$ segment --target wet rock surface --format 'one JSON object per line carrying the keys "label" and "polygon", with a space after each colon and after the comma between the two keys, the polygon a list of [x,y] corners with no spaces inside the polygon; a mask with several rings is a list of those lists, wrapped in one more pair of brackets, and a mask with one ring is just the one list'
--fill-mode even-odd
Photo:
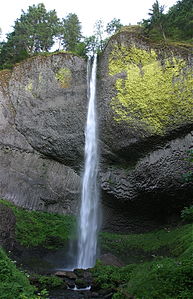
{"label": "wet rock surface", "polygon": [[[59,287],[55,288],[50,288],[49,293],[49,299],[60,299],[85,298],[93,299],[98,298],[112,298],[113,294],[114,294],[115,290],[109,289],[104,290],[99,288],[93,279],[90,270],[76,269],[73,271],[66,271],[62,270],[54,272],[47,274],[48,279],[50,275],[59,277],[63,280],[63,284]],[[30,277],[30,282],[37,287],[39,287],[39,283],[38,279],[31,274]],[[78,277],[77,275],[78,272]]]}

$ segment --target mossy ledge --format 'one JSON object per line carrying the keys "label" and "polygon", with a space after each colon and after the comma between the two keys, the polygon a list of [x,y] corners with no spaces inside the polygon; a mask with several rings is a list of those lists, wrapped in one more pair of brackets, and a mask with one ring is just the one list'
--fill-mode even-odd
{"label": "mossy ledge", "polygon": [[24,209],[20,208],[9,202],[4,200],[0,200],[0,204],[1,203],[8,206],[12,210],[16,217],[16,241],[23,246],[28,248],[40,246],[44,248],[51,249],[56,249],[64,246],[65,242],[72,238],[75,231],[75,216],[66,215],[52,214],[44,212],[35,211],[31,211]]}

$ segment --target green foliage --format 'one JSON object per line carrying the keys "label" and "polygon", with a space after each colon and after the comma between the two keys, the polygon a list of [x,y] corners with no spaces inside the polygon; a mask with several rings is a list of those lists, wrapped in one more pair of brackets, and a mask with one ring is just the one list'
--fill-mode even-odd
{"label": "green foliage", "polygon": [[56,11],[54,10],[47,12],[47,11],[43,3],[40,4],[29,6],[27,13],[23,11],[20,19],[16,20],[14,28],[15,35],[14,42],[15,46],[20,45],[30,54],[35,52],[48,51],[54,43],[53,37],[58,34],[59,28],[59,19],[57,18]]}
{"label": "green foliage", "polygon": [[164,40],[166,39],[164,26],[165,20],[165,15],[163,14],[164,10],[164,6],[161,6],[157,0],[156,1],[153,5],[152,8],[149,13],[150,18],[147,20],[143,20],[143,23],[145,30],[148,34],[151,33],[151,37],[157,38],[159,39],[161,35],[164,39]]}
{"label": "green foliage", "polygon": [[71,82],[72,78],[72,74],[70,70],[71,69],[65,68],[60,68],[56,74],[55,76],[56,78],[60,83],[61,87],[66,88],[70,87]]}
{"label": "green foliage", "polygon": [[181,218],[186,221],[191,222],[193,222],[193,205],[189,206],[191,207],[186,207],[182,210],[181,214]]}
{"label": "green foliage", "polygon": [[182,0],[177,2],[175,5],[170,8],[166,16],[167,18],[167,32],[168,36],[174,39],[179,40],[188,40],[192,42],[193,42],[193,4],[192,0]]}
{"label": "green foliage", "polygon": [[21,299],[28,298],[33,299],[37,299],[41,297],[34,295],[35,289],[33,286],[31,286],[25,274],[21,272],[17,269],[15,265],[6,255],[4,251],[0,248],[0,299],[11,299],[16,298]]}
{"label": "green foliage", "polygon": [[133,250],[133,251],[137,249],[141,250],[145,253],[151,252],[149,253],[155,254],[159,249],[166,248],[170,255],[175,256],[181,254],[186,251],[189,247],[191,243],[192,237],[192,225],[188,224],[181,227],[171,230],[166,228],[161,230],[150,233],[140,234],[135,234],[125,235],[115,234],[104,232],[100,234],[100,240],[102,249],[107,252],[111,252],[119,257],[123,257],[127,255],[128,250]]}
{"label": "green foliage", "polygon": [[106,29],[105,31],[110,35],[114,34],[123,26],[120,21],[120,19],[117,19],[116,18],[112,19],[109,23],[107,23]]}
{"label": "green foliage", "polygon": [[74,52],[76,53],[77,52],[77,48],[79,48],[79,44],[82,36],[81,31],[81,24],[76,14],[71,13],[69,14],[68,14],[66,18],[63,19],[61,29],[61,39],[65,50]]}
{"label": "green foliage", "polygon": [[61,287],[64,283],[62,278],[57,277],[52,275],[50,276],[38,275],[35,277],[38,281],[38,289],[43,290],[45,289],[50,290],[52,289]]}
{"label": "green foliage", "polygon": [[[193,181],[193,171],[190,171],[184,174],[183,175],[183,179],[187,182]],[[188,155],[189,155],[187,159],[188,161],[192,163],[193,161],[193,151],[192,149],[188,151]]]}
{"label": "green foliage", "polygon": [[74,217],[67,215],[50,214],[45,212],[30,211],[19,208],[10,203],[0,199],[0,202],[9,206],[13,211],[16,217],[16,237],[19,242],[24,246],[28,247],[37,246],[42,246],[49,249],[53,249],[58,248],[64,246],[65,242],[70,238],[70,235],[75,227],[75,221]]}
{"label": "green foliage", "polygon": [[104,36],[104,32],[105,32],[104,28],[104,24],[102,20],[100,19],[98,20],[97,20],[94,26],[94,35],[84,38],[84,42],[86,51],[87,54],[92,55],[96,53],[100,54],[104,49],[107,43],[108,39],[107,37],[105,40]]}
{"label": "green foliage", "polygon": [[193,4],[192,0],[185,0],[177,1],[177,3],[170,8],[168,12],[164,15],[164,6],[161,6],[157,0],[152,7],[149,14],[150,18],[142,21],[141,23],[144,29],[144,33],[154,39],[162,39],[166,40],[166,37],[173,40],[182,40],[186,41],[193,42]]}
{"label": "green foliage", "polygon": [[140,299],[150,299],[148,298],[157,299],[182,299],[193,298],[192,290],[193,284],[193,277],[192,264],[193,260],[191,258],[187,259],[183,259],[180,261],[169,258],[165,258],[150,263],[146,263],[138,266],[134,269],[130,275],[130,279],[125,286],[120,288],[117,294],[113,296],[113,299],[124,298],[126,297],[120,297],[126,294],[131,294],[135,296]]}
{"label": "green foliage", "polygon": [[25,48],[22,48],[22,46],[15,46],[14,37],[15,39],[15,34],[14,32],[7,35],[7,42],[5,42],[1,43],[0,62],[0,69],[8,69],[12,68],[14,64],[29,57],[29,55]]}
{"label": "green foliage", "polygon": [[27,12],[22,11],[21,17],[15,21],[15,24],[13,28],[13,32],[7,35],[7,42],[2,43],[0,57],[0,61],[1,69],[6,68],[12,67],[15,63],[25,59],[35,53],[47,51],[51,48],[54,43],[54,39],[59,33],[59,20],[56,14],[56,10],[47,11],[43,3],[41,3],[36,6],[35,5],[29,6]]}
{"label": "green foliage", "polygon": [[106,289],[111,288],[115,289],[121,284],[123,284],[127,282],[130,278],[131,273],[135,268],[136,266],[132,264],[125,267],[119,268],[115,266],[105,266],[99,261],[98,260],[95,266],[91,271],[93,275],[94,281],[95,284],[102,288]]}
{"label": "green foliage", "polygon": [[[192,268],[193,258],[192,225],[186,225],[173,229],[166,229],[155,232],[135,235],[119,235],[106,233],[102,233],[102,238],[101,242],[102,248],[120,257],[128,252],[133,255],[136,249],[137,249],[152,253],[153,257],[153,260],[149,262],[142,262],[140,261],[136,264],[130,264],[124,267],[120,268],[112,266],[105,266],[100,262],[98,262],[93,270],[93,276],[98,287],[115,289],[116,293],[113,295],[113,299],[120,299],[129,298],[133,296],[138,299],[182,299],[193,298],[192,290],[193,284],[193,273]],[[159,255],[159,250],[165,247],[169,249],[167,258]]]}
{"label": "green foliage", "polygon": [[120,268],[113,266],[105,266],[98,262],[92,271],[95,284],[99,287],[106,289],[112,289],[117,290],[112,299],[121,299],[129,297],[129,295],[135,296],[139,299],[150,299],[148,298],[157,299],[157,298],[164,299],[182,299],[193,298],[193,295],[191,291],[193,286],[193,277],[192,264],[193,260],[191,257],[185,259],[177,260],[169,258],[164,258],[158,259],[152,262],[144,263],[139,265],[133,264]]}

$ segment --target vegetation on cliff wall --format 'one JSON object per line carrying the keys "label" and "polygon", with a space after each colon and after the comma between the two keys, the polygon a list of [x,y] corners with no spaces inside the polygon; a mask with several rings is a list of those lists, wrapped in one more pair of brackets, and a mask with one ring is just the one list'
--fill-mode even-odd
{"label": "vegetation on cliff wall", "polygon": [[26,247],[42,246],[42,247],[50,249],[56,249],[60,247],[64,246],[65,242],[71,237],[75,228],[75,219],[73,216],[67,215],[50,214],[45,212],[30,211],[17,207],[11,203],[4,200],[0,200],[0,202],[10,207],[14,213],[16,217],[16,237],[18,242],[22,245]]}
{"label": "vegetation on cliff wall", "polygon": [[[169,128],[175,128],[182,124],[191,122],[193,116],[193,112],[192,108],[193,104],[193,82],[192,71],[190,67],[184,59],[178,57],[174,57],[172,53],[164,59],[159,59],[158,54],[155,50],[144,49],[134,46],[128,47],[115,45],[109,57],[109,74],[112,76],[118,76],[116,80],[115,87],[117,92],[116,96],[112,99],[111,105],[115,115],[115,120],[119,122],[123,121],[127,123],[132,127],[140,127],[152,134],[163,134]],[[119,77],[122,73],[122,78]]]}
{"label": "vegetation on cliff wall", "polygon": [[65,68],[60,68],[56,74],[55,76],[56,78],[59,82],[62,88],[69,88],[70,86],[70,85],[72,78],[72,74],[70,70],[71,69]]}

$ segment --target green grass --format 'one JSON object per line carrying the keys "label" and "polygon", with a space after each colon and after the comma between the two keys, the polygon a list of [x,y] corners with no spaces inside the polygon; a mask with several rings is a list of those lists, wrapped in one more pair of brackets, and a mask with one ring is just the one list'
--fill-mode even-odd
{"label": "green grass", "polygon": [[[127,276],[127,280],[122,285],[117,288],[117,293],[113,297],[113,299],[118,299],[127,298],[128,295],[131,294],[136,298],[141,299],[155,299],[193,299],[192,287],[193,289],[193,276],[192,265],[193,259],[187,258],[188,259],[177,260],[170,258],[164,258],[151,262],[142,264],[136,266],[134,270],[130,272]],[[126,269],[128,274],[127,267]]]}
{"label": "green grass", "polygon": [[193,237],[192,233],[193,229],[193,224],[187,224],[172,230],[168,229],[164,229],[154,232],[142,234],[121,235],[117,234],[113,234],[105,232],[101,233],[100,237],[102,249],[103,251],[110,252],[116,255],[121,256],[126,256],[129,248],[129,250],[141,250],[145,253],[151,252],[152,254],[156,252],[161,249],[167,249],[167,250],[171,256],[177,256],[182,253],[185,254],[187,249],[189,251],[189,246]]}
{"label": "green grass", "polygon": [[[134,255],[136,250],[140,251],[137,263],[131,263],[124,267],[120,268],[113,266],[105,266],[99,261],[92,271],[96,285],[100,288],[110,289],[114,289],[115,293],[112,299],[125,299],[133,296],[137,299],[193,299],[193,224],[185,224],[173,229],[166,229],[154,232],[142,234],[123,235],[107,233],[101,233],[101,244],[103,251],[110,252],[121,258],[125,255]],[[185,219],[184,214],[188,216],[188,220],[193,219],[189,216],[192,214],[192,207],[183,209],[182,218]],[[141,252],[152,255],[152,261],[141,261]],[[167,248],[167,256],[163,256],[158,253]]]}
{"label": "green grass", "polygon": [[45,212],[30,211],[17,207],[11,203],[4,200],[0,200],[0,203],[4,204],[11,208],[14,213],[16,217],[16,238],[19,243],[24,246],[27,247],[41,246],[45,248],[52,249],[56,249],[60,247],[64,246],[65,242],[73,235],[73,231],[75,228],[75,219],[73,216],[67,215],[50,214]]}

